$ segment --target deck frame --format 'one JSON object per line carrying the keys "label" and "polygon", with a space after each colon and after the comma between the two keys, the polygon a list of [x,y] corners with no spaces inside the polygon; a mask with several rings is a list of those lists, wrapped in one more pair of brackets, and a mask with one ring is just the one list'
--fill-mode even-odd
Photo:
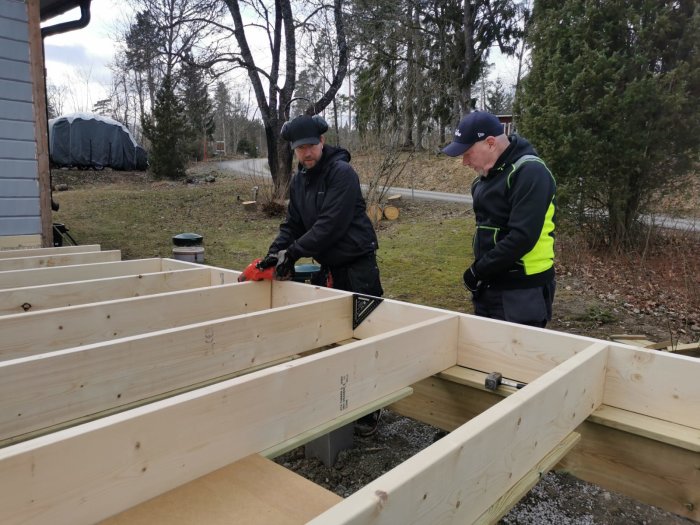
{"label": "deck frame", "polygon": [[[700,361],[696,359],[385,299],[354,331],[352,325],[352,294],[291,282],[236,283],[239,272],[170,259],[97,262],[115,256],[95,246],[4,252],[0,258],[0,519],[4,523],[92,523],[117,515],[166,516],[174,491],[212,481],[212,472],[232,473],[257,468],[276,476],[256,454],[275,455],[387,402],[396,411],[448,430],[450,434],[341,502],[318,493],[319,506],[312,524],[449,523],[492,523],[501,516],[554,464],[584,479],[700,521]],[[496,370],[528,385],[519,392],[505,387],[493,392],[483,389],[484,374]],[[18,313],[16,302],[23,297],[37,307]],[[316,491],[304,483],[311,502]]]}

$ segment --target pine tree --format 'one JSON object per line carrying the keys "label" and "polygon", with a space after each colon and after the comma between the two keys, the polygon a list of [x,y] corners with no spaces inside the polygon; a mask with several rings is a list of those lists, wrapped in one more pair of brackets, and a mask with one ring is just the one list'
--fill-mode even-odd
{"label": "pine tree", "polygon": [[156,95],[156,99],[151,116],[144,116],[142,123],[144,135],[150,142],[151,147],[149,157],[150,170],[159,178],[167,178],[176,180],[185,178],[186,156],[187,121],[182,103],[178,100],[175,94],[171,75],[166,75]]}
{"label": "pine tree", "polygon": [[485,109],[492,114],[510,114],[512,111],[513,99],[513,95],[507,91],[500,77],[498,77],[486,91],[486,105]]}
{"label": "pine tree", "polygon": [[700,9],[696,0],[606,0],[595,2],[540,0],[534,6],[532,31],[532,70],[525,82],[521,108],[520,131],[536,145],[562,186],[560,204],[569,204],[583,216],[598,208],[605,220],[607,237],[613,246],[620,247],[635,239],[634,227],[656,189],[687,171],[697,157],[700,144],[700,113],[697,102],[700,91]]}
{"label": "pine tree", "polygon": [[186,53],[181,69],[182,99],[184,104],[186,117],[188,125],[187,130],[189,135],[188,154],[200,160],[206,157],[208,141],[212,138],[215,128],[213,103],[209,95],[207,86],[204,79],[205,71],[195,64],[191,55]]}

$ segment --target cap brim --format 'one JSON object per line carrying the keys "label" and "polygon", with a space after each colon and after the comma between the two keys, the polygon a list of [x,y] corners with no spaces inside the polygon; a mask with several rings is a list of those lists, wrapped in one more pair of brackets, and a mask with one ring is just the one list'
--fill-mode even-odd
{"label": "cap brim", "polygon": [[290,148],[295,149],[300,146],[309,144],[311,145],[315,145],[320,143],[320,138],[318,137],[308,137],[300,139],[299,139],[293,142],[292,143]]}
{"label": "cap brim", "polygon": [[462,155],[474,144],[465,144],[457,142],[452,142],[441,151],[448,156],[454,157]]}

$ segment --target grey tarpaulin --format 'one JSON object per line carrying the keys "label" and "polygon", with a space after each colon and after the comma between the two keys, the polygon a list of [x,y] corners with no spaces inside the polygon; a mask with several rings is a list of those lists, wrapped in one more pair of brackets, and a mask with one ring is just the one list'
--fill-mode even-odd
{"label": "grey tarpaulin", "polygon": [[147,170],[147,156],[145,150],[137,144],[125,126],[114,120],[103,116],[85,113],[74,113],[49,120],[49,141],[50,157],[53,164],[57,166],[87,167],[94,168],[110,167],[116,170]]}

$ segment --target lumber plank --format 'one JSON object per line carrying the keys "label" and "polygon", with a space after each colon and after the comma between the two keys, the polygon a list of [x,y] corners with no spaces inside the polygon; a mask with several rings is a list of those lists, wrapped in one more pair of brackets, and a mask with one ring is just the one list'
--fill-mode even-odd
{"label": "lumber plank", "polygon": [[458,315],[457,313],[446,310],[407,303],[402,302],[389,299],[384,299],[378,307],[355,329],[354,337],[361,339],[377,335],[425,320],[439,317],[447,314]]}
{"label": "lumber plank", "polygon": [[700,458],[697,452],[587,421],[576,429],[582,436],[581,442],[562,461],[559,466],[578,478],[627,495],[637,500],[700,522]]}
{"label": "lumber plank", "polygon": [[13,359],[103,341],[214,319],[258,311],[269,308],[270,291],[264,283],[238,283],[229,285],[214,286],[97,303],[87,304],[0,317],[0,331],[4,335],[0,346],[0,359]]}
{"label": "lumber plank", "polygon": [[622,344],[611,343],[611,349],[606,381],[604,404],[700,430],[700,360],[691,357],[633,347]]}
{"label": "lumber plank", "polygon": [[190,525],[195,524],[218,525],[301,525],[343,499],[339,496],[260,455],[254,454],[188,483],[103,521],[100,525]]}
{"label": "lumber plank", "polygon": [[28,235],[6,236],[0,236],[0,250],[11,249],[37,248],[42,246],[42,237],[38,233],[37,235]]}
{"label": "lumber plank", "polygon": [[6,271],[21,270],[37,268],[46,268],[66,266],[81,264],[85,264],[120,261],[121,257],[121,250],[110,250],[108,251],[97,251],[82,253],[75,253],[9,258],[0,258],[0,271]]}
{"label": "lumber plank", "polygon": [[580,440],[580,433],[572,432],[549,453],[482,515],[474,522],[474,525],[486,525],[496,523],[536,485],[541,479],[543,475],[551,470],[565,455],[569,453]]}
{"label": "lumber plank", "polygon": [[0,362],[0,442],[48,427],[133,403],[215,378],[223,378],[252,366],[267,363],[346,338],[352,333],[352,298],[340,296],[303,304],[200,323],[51,353],[40,356]]}
{"label": "lumber plank", "polygon": [[155,294],[179,290],[209,286],[211,282],[211,272],[204,268],[189,269],[115,277],[81,282],[64,283],[0,290],[0,316],[4,315],[57,308],[82,304]]}
{"label": "lumber plank", "polygon": [[501,321],[464,314],[460,317],[460,344],[457,364],[487,373],[496,371],[502,373],[504,377],[512,378],[525,383],[529,383],[591,345],[601,343],[595,339]]}
{"label": "lumber plank", "polygon": [[290,281],[274,281],[272,284],[272,291],[271,308],[279,307],[306,301],[310,301],[327,297],[347,296],[351,298],[353,293],[334,289]]}
{"label": "lumber plank", "polygon": [[142,273],[151,273],[163,271],[161,264],[161,259],[154,258],[152,259],[142,259],[88,264],[49,268],[39,268],[23,270],[5,271],[0,271],[0,289],[42,285],[43,284],[53,284],[63,282],[81,281]]}
{"label": "lumber plank", "polygon": [[602,405],[591,414],[588,421],[664,443],[677,447],[700,453],[700,429],[693,428],[666,421],[606,405]]}
{"label": "lumber plank", "polygon": [[0,250],[0,259],[49,255],[72,253],[81,253],[99,251],[101,250],[100,245],[79,245],[77,246],[66,246],[46,248],[32,248],[5,250]]}
{"label": "lumber plank", "polygon": [[69,429],[0,449],[0,522],[70,524],[93,523],[255,452],[269,447],[439,371],[455,363],[458,323],[455,315],[446,315],[391,332],[193,391]]}
{"label": "lumber plank", "polygon": [[[207,266],[211,273],[211,285],[222,284],[229,284],[237,282],[237,279],[241,272],[211,266]],[[162,264],[165,266],[169,266],[169,262],[165,259]]]}
{"label": "lumber plank", "polygon": [[308,430],[292,438],[272,447],[260,452],[261,455],[268,458],[274,458],[309,442],[318,437],[323,436],[345,425],[355,421],[361,417],[374,411],[396,402],[412,394],[413,390],[411,387],[406,387],[374,401],[359,408],[346,413],[341,416],[321,425]]}
{"label": "lumber plank", "polygon": [[592,345],[462,426],[311,521],[310,525],[327,524],[390,524],[471,523],[481,516],[582,422],[602,401],[608,345],[598,343]]}
{"label": "lumber plank", "polygon": [[[573,449],[559,465],[581,479],[595,483],[610,490],[618,491],[647,504],[655,505],[689,518],[700,520],[700,509],[690,495],[700,493],[697,475],[699,462],[698,449],[700,434],[697,430],[601,404],[577,430],[582,436],[582,444]],[[393,404],[389,407],[398,413],[449,431],[453,430],[513,393],[513,389],[500,389],[495,392],[482,390],[481,385],[468,387],[465,382],[456,382],[449,378],[459,377],[451,372],[455,367],[413,385],[414,394]],[[642,478],[638,479],[640,464],[643,472]],[[689,509],[688,504],[696,505]],[[607,431],[597,428],[606,427]]]}

